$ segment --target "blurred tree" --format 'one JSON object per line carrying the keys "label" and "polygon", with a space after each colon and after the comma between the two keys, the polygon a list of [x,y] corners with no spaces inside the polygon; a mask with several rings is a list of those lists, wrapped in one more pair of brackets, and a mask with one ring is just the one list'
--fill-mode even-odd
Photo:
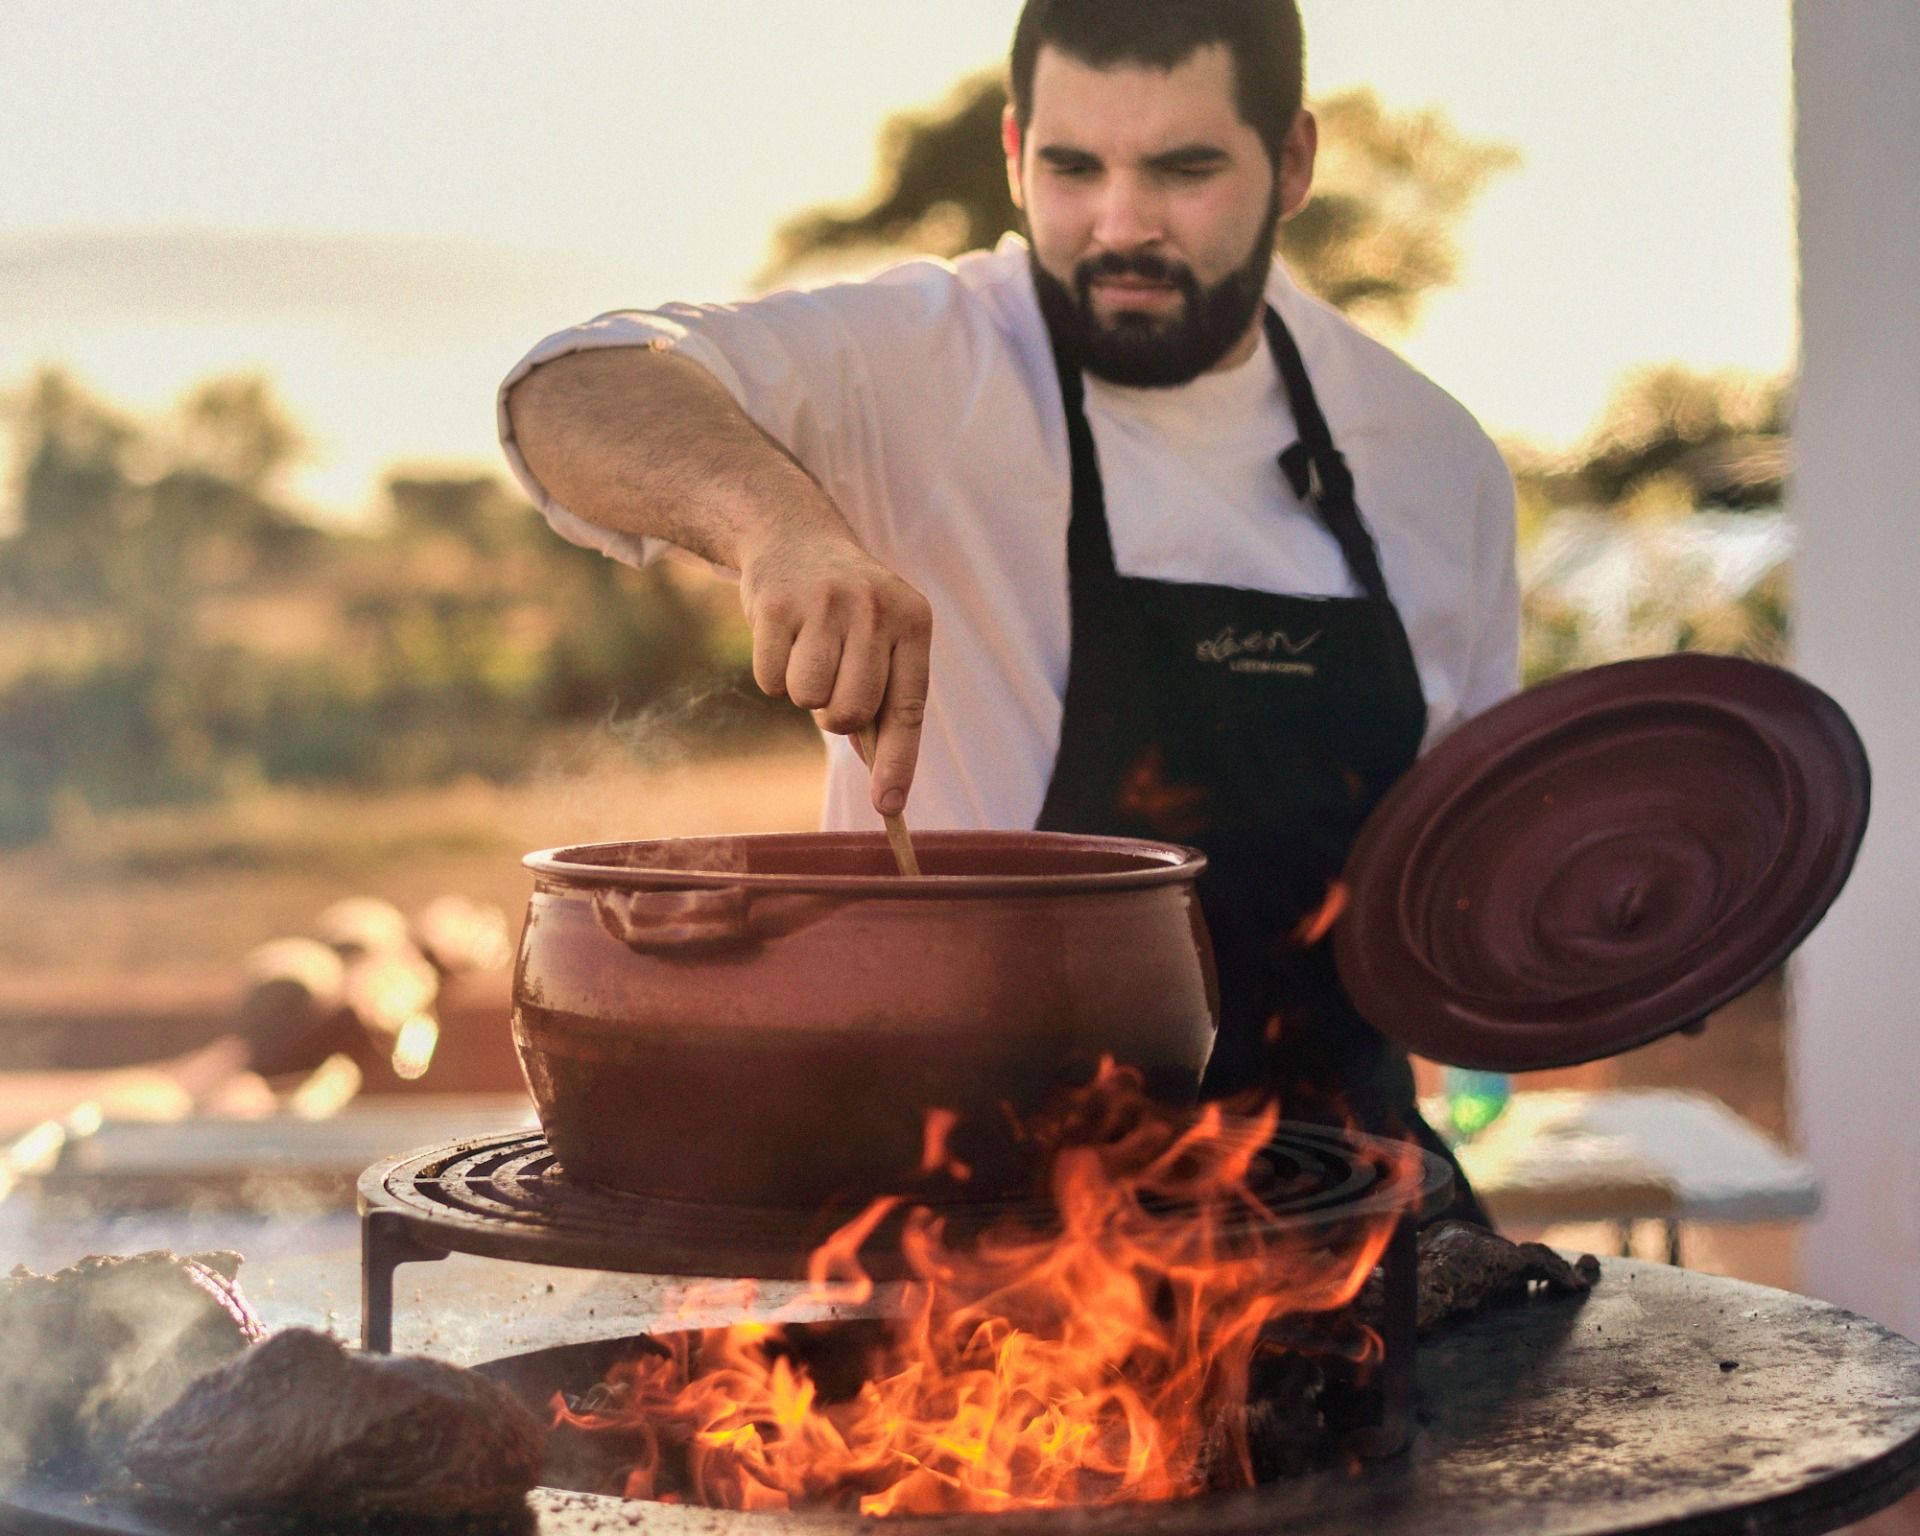
{"label": "blurred tree", "polygon": [[138,438],[135,427],[57,368],[45,368],[5,400],[5,412],[16,443],[15,462],[20,467],[13,535],[0,548],[0,582],[17,598],[48,609],[87,608],[107,602],[123,585],[130,554],[129,535],[139,516],[127,459]]}
{"label": "blurred tree", "polygon": [[280,483],[304,441],[264,380],[254,376],[211,379],[189,392],[168,422],[142,427],[106,406],[57,368],[38,373],[6,403],[20,469],[14,534],[0,546],[0,585],[38,610],[113,610],[118,620],[143,627],[144,644],[158,643],[158,627],[177,627],[192,591],[218,581],[239,580],[313,542],[316,532],[280,499]]}
{"label": "blurred tree", "polygon": [[[1390,114],[1369,90],[1354,90],[1316,104],[1322,148],[1313,201],[1281,230],[1280,250],[1302,283],[1342,309],[1388,324],[1406,324],[1427,292],[1454,280],[1460,263],[1453,230],[1490,177],[1519,162],[1513,149],[1461,139],[1438,111]],[[988,71],[962,81],[938,107],[893,116],[880,132],[878,188],[855,208],[806,210],[781,225],[761,281],[770,284],[839,262],[890,252],[951,256],[993,244],[1002,233],[1022,227],[1007,187],[999,127],[1007,96],[999,75]]]}
{"label": "blurred tree", "polygon": [[[1679,474],[1696,504],[1758,505],[1778,501],[1784,461],[1776,452],[1770,477],[1760,442],[1783,439],[1789,416],[1789,381],[1735,372],[1700,374],[1675,363],[1632,372],[1615,390],[1600,420],[1577,450],[1576,486],[1586,501],[1612,506],[1629,501],[1640,488],[1663,476]],[[1718,483],[1708,472],[1711,466],[1702,451],[1735,444],[1747,447],[1761,473],[1742,478],[1730,462]]]}
{"label": "blurred tree", "polygon": [[387,518],[364,528],[328,529],[303,520],[284,487],[305,439],[264,380],[249,376],[210,380],[188,393],[167,417],[134,421],[56,370],[44,370],[3,400],[18,447],[12,516],[0,515],[0,846],[45,836],[64,806],[106,809],[231,796],[261,782],[419,783],[470,772],[501,777],[524,771],[561,731],[615,718],[636,723],[631,740],[658,735],[661,712],[698,700],[675,724],[680,739],[755,731],[803,712],[763,702],[745,707],[749,641],[732,595],[662,567],[637,572],[548,535],[529,504],[498,477],[396,474],[387,481]]}
{"label": "blurred tree", "polygon": [[265,377],[254,373],[214,377],[195,386],[178,402],[153,451],[162,461],[151,484],[144,530],[148,579],[159,586],[242,580],[313,545],[315,531],[287,501],[286,474],[308,453],[306,438]]}
{"label": "blurred tree", "polygon": [[211,378],[194,387],[176,407],[173,466],[180,471],[196,471],[265,497],[278,491],[286,472],[308,453],[305,436],[275,394],[269,380],[255,373]]}
{"label": "blurred tree", "polygon": [[1555,454],[1520,444],[1502,445],[1524,501],[1542,507],[1587,506],[1619,509],[1718,506],[1741,510],[1779,504],[1787,468],[1787,435],[1791,405],[1789,379],[1738,372],[1698,373],[1678,364],[1666,364],[1630,372],[1616,387],[1598,421],[1570,451]]}
{"label": "blurred tree", "polygon": [[495,554],[525,541],[530,534],[544,531],[525,499],[511,492],[496,475],[436,476],[395,474],[388,477],[385,487],[391,529],[398,538],[411,539],[449,536],[483,554]]}
{"label": "blurred tree", "polygon": [[1454,236],[1459,223],[1492,177],[1521,163],[1519,153],[1510,147],[1464,140],[1437,109],[1397,115],[1386,110],[1371,89],[1345,91],[1315,105],[1321,144],[1312,196],[1304,209],[1281,229],[1280,250],[1292,269],[1306,285],[1340,310],[1398,327],[1410,323],[1426,294],[1456,281],[1461,260]]}

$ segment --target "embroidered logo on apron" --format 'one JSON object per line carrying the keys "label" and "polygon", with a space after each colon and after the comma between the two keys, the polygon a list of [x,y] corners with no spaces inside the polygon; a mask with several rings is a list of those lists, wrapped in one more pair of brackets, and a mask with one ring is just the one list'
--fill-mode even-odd
{"label": "embroidered logo on apron", "polygon": [[1210,638],[1196,643],[1195,659],[1203,663],[1224,664],[1231,672],[1312,677],[1318,671],[1313,663],[1298,659],[1320,639],[1323,631],[1318,631],[1300,640],[1293,639],[1286,630],[1278,629],[1241,634],[1234,626],[1229,625]]}

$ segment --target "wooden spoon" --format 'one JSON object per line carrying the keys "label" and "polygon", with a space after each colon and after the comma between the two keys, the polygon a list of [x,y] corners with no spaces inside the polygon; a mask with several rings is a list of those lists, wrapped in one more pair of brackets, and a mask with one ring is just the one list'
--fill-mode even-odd
{"label": "wooden spoon", "polygon": [[[900,874],[908,876],[918,876],[920,871],[903,816],[896,814],[883,815],[886,830]],[[876,757],[877,737],[875,726],[870,723],[858,733],[858,743],[862,757],[871,772]]]}

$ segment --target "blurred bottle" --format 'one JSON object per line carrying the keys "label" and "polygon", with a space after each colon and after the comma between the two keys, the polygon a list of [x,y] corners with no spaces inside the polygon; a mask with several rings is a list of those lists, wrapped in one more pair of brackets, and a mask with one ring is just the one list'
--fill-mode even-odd
{"label": "blurred bottle", "polygon": [[1463,1140],[1484,1130],[1498,1119],[1507,1107],[1511,1094],[1510,1079],[1503,1073],[1448,1067],[1444,1071],[1443,1088],[1448,1122],[1455,1140]]}

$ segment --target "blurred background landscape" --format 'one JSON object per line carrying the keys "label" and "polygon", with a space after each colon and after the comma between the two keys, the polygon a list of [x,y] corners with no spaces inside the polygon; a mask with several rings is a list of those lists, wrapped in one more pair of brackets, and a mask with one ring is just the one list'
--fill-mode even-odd
{"label": "blurred background landscape", "polygon": [[[0,1065],[30,1065],[78,1021],[115,1021],[89,1048],[104,1062],[183,1046],[230,1006],[241,957],[346,895],[378,895],[409,909],[449,891],[517,914],[528,889],[520,854],[569,840],[810,826],[821,757],[807,720],[756,695],[733,589],[686,564],[634,572],[557,540],[507,475],[491,442],[496,381],[542,333],[617,305],[736,295],[989,244],[1014,223],[997,142],[1002,55],[1018,1],[858,0],[827,14],[728,0],[700,9],[570,3],[533,17],[501,3],[259,12],[222,1],[125,9],[85,1],[24,7],[0,75],[0,134],[31,149],[0,167],[0,816]],[[1282,241],[1296,274],[1452,389],[1500,438],[1520,488],[1528,680],[1625,656],[1699,647],[1779,660],[1788,655],[1793,531],[1781,511],[1794,343],[1787,8],[1626,0],[1595,19],[1495,0],[1435,8],[1400,0],[1307,1],[1311,89],[1325,147],[1314,201]],[[1774,991],[1721,1063],[1774,1077],[1711,1086],[1769,1130],[1785,1130]],[[511,1072],[501,990],[485,995],[466,1078]],[[1622,1071],[1662,1081],[1684,1046]]]}

